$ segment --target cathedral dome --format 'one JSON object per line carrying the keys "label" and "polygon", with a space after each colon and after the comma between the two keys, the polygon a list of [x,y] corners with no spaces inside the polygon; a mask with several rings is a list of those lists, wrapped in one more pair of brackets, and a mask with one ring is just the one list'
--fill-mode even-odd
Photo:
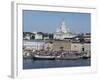
{"label": "cathedral dome", "polygon": [[62,21],[61,25],[59,26],[54,34],[54,39],[61,39],[62,40],[66,38],[71,38],[76,36],[73,34],[72,33],[68,27],[66,26],[65,21]]}
{"label": "cathedral dome", "polygon": [[70,32],[70,31],[68,27],[66,27],[65,21],[63,21],[60,26],[61,27],[57,28],[56,32],[60,32],[59,33],[61,32],[66,33]]}

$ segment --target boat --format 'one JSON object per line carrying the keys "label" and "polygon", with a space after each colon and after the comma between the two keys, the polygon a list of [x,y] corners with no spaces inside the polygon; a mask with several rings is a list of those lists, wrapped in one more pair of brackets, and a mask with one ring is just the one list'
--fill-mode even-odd
{"label": "boat", "polygon": [[83,55],[82,58],[83,59],[87,59],[91,57],[87,55]]}
{"label": "boat", "polygon": [[23,56],[23,59],[30,59],[34,58],[30,55],[31,56]]}
{"label": "boat", "polygon": [[55,56],[43,55],[45,56],[41,55],[34,55],[33,58],[35,60],[55,60]]}
{"label": "boat", "polygon": [[71,55],[73,56],[66,55],[68,56],[60,57],[59,56],[54,58],[57,60],[67,60],[80,59],[81,57],[82,56],[77,56]]}
{"label": "boat", "polygon": [[34,56],[33,54],[33,59],[36,60],[68,60],[81,59],[88,59],[90,57],[86,54],[78,55],[73,54],[63,55],[56,55],[58,56],[54,55],[56,56],[50,55],[41,55],[35,54]]}
{"label": "boat", "polygon": [[33,58],[31,54],[28,52],[24,52],[23,59],[32,59]]}

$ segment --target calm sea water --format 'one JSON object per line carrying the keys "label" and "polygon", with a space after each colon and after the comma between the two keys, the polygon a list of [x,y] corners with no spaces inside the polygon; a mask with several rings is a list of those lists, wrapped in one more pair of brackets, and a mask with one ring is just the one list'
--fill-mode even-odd
{"label": "calm sea water", "polygon": [[23,69],[33,69],[46,68],[51,68],[64,67],[76,67],[89,66],[91,65],[90,59],[84,59],[70,60],[35,60],[35,61],[32,59],[23,59]]}

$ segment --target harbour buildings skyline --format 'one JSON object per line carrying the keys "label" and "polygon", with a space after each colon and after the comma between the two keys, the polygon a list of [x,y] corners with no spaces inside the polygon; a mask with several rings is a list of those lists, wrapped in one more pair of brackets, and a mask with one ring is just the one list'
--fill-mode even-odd
{"label": "harbour buildings skyline", "polygon": [[68,40],[75,38],[76,38],[81,35],[84,35],[84,39],[88,41],[90,41],[90,39],[91,33],[81,33],[79,34],[71,31],[71,28],[66,25],[65,21],[62,21],[60,25],[56,28],[55,32],[51,33],[37,32],[23,32],[23,39],[29,39],[27,40],[34,39],[32,40],[37,39],[42,39],[40,40],[47,39],[54,39],[63,40],[67,40],[70,39]]}
{"label": "harbour buildings skyline", "polygon": [[[47,35],[44,37],[43,38],[44,34],[43,32],[39,32],[27,33],[25,34],[30,34],[25,36],[24,37],[23,39],[24,43],[23,45],[25,50],[28,51],[26,50],[37,51],[35,50],[42,51],[40,50],[49,51],[60,51],[62,47],[64,51],[71,52],[76,52],[81,53],[84,46],[84,50],[84,51],[90,54],[91,47],[89,46],[91,46],[90,41],[91,43],[91,34],[89,33],[84,34],[80,36],[76,34],[69,29],[69,27],[67,27],[64,21],[63,21],[60,26],[59,25],[57,29],[53,34],[53,36],[51,40],[49,35]],[[81,41],[80,38],[81,40],[83,36],[84,41]],[[84,45],[83,44],[84,42]]]}

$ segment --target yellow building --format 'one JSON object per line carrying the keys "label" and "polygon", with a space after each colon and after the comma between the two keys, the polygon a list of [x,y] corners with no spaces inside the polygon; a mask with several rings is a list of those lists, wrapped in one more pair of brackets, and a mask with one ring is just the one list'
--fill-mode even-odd
{"label": "yellow building", "polygon": [[82,52],[83,44],[79,43],[71,43],[71,51]]}
{"label": "yellow building", "polygon": [[89,43],[80,44],[82,43],[71,43],[71,51],[73,51],[82,52],[83,50],[89,54],[91,53],[91,44]]}
{"label": "yellow building", "polygon": [[53,44],[53,50],[56,51],[64,50],[65,51],[70,51],[71,47],[71,43],[66,41],[54,41]]}
{"label": "yellow building", "polygon": [[71,43],[67,41],[59,40],[56,41],[54,40],[50,41],[49,40],[46,44],[45,42],[45,50],[46,50],[50,49],[48,50],[58,51],[62,50],[66,51],[70,51],[71,47]]}
{"label": "yellow building", "polygon": [[77,52],[81,53],[84,49],[85,52],[90,53],[91,51],[91,44],[89,43],[84,43],[84,44],[77,42],[70,42],[63,40],[55,40],[57,41],[53,40],[51,41],[47,41],[45,44],[45,50],[49,50],[58,51],[62,51],[60,50],[67,51]]}

